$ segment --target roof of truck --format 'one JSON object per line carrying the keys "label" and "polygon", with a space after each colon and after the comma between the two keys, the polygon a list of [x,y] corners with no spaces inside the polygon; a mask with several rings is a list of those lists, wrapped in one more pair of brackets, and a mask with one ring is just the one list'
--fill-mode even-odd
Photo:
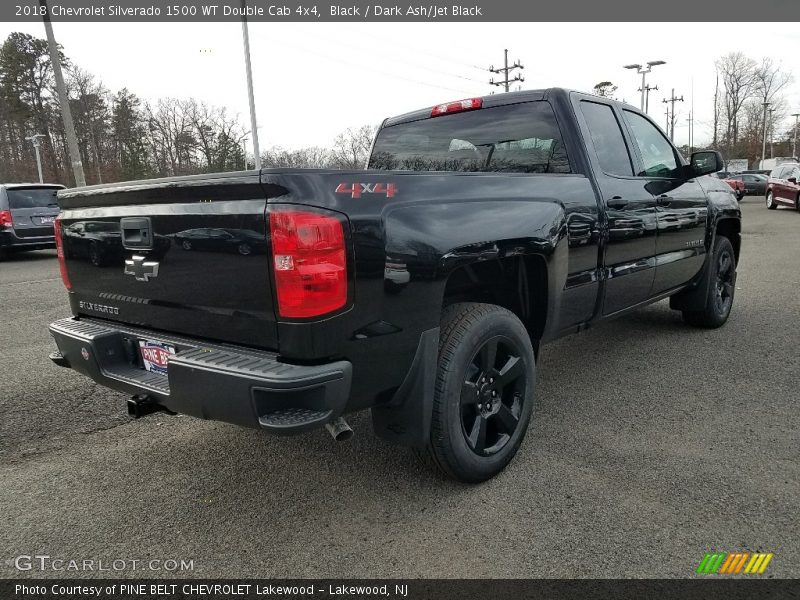
{"label": "roof of truck", "polygon": [[[482,99],[482,108],[489,108],[509,104],[533,101],[545,100],[551,97],[558,96],[566,97],[574,93],[586,96],[594,96],[606,102],[619,104],[638,111],[638,107],[607,97],[601,97],[587,92],[557,87],[550,88],[493,94],[473,97]],[[439,105],[434,105],[385,119],[382,126],[391,126],[407,122],[430,118],[432,109]],[[456,102],[460,99],[450,99],[441,104]]]}

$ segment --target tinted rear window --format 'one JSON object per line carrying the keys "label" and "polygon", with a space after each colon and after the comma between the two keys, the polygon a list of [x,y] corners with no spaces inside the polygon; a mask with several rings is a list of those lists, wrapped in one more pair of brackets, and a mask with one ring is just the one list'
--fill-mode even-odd
{"label": "tinted rear window", "polygon": [[6,190],[10,209],[44,208],[50,206],[54,207],[57,206],[56,198],[57,188],[17,188]]}
{"label": "tinted rear window", "polygon": [[551,173],[571,173],[565,146],[551,106],[544,100],[453,114],[385,127],[378,133],[368,168],[381,169],[424,171]]}

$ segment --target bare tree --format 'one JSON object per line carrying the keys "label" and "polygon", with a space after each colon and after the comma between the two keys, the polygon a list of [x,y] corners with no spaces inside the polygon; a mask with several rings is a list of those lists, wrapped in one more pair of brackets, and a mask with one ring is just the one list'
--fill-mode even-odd
{"label": "bare tree", "polygon": [[723,100],[724,114],[726,121],[726,137],[725,141],[728,146],[735,145],[738,140],[739,132],[739,116],[745,102],[755,94],[757,82],[755,61],[740,52],[732,52],[722,57],[716,61],[716,66],[722,80],[724,93]]}
{"label": "bare tree", "polygon": [[332,156],[331,164],[334,168],[343,169],[359,169],[363,168],[368,158],[369,153],[376,130],[374,126],[364,125],[356,129],[349,128],[344,132],[338,135],[334,141],[334,146],[331,152]]}

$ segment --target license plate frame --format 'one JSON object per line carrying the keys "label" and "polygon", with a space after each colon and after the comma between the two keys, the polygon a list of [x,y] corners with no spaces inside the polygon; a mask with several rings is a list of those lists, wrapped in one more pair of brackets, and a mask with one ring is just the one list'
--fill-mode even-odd
{"label": "license plate frame", "polygon": [[144,370],[150,372],[166,376],[168,373],[168,365],[169,357],[176,355],[176,349],[173,345],[155,340],[138,339],[139,354]]}
{"label": "license plate frame", "polygon": [[52,225],[54,224],[55,216],[40,216],[39,218],[41,226],[42,225]]}

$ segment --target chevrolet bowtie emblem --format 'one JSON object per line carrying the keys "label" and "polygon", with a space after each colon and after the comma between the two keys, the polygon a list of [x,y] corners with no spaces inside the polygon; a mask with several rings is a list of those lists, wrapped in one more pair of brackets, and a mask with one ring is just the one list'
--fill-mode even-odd
{"label": "chevrolet bowtie emblem", "polygon": [[125,259],[124,275],[133,275],[137,281],[147,282],[151,278],[157,277],[159,268],[159,263],[154,261],[147,261],[146,257],[135,255],[130,259]]}

